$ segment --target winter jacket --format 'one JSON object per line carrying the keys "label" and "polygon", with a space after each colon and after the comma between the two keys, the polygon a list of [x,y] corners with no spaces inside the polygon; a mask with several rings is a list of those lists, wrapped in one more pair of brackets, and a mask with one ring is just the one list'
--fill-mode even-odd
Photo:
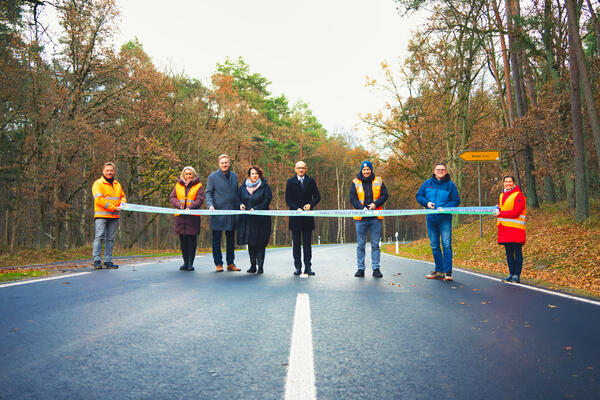
{"label": "winter jacket", "polygon": [[[383,204],[388,200],[388,193],[384,183],[383,182],[380,177],[376,177],[372,173],[367,179],[360,172],[353,181],[352,185],[350,185],[350,191],[349,195],[352,206],[356,209],[362,210],[369,204],[374,203],[377,209],[382,209]],[[378,178],[380,185],[375,195],[374,188],[373,182]],[[363,217],[354,217],[355,220],[361,220]],[[361,196],[357,190],[357,187],[361,188]],[[375,217],[366,217],[370,219]],[[383,219],[383,217],[378,217],[379,219]]]}
{"label": "winter jacket", "polygon": [[[321,198],[315,180],[304,174],[304,183],[302,186],[296,175],[289,179],[288,178],[286,185],[285,200],[290,210],[297,210],[307,204],[311,204],[311,211],[318,204]],[[305,217],[289,217],[289,229],[293,231],[310,231],[314,230],[314,217],[307,216]]]}
{"label": "winter jacket", "polygon": [[[175,233],[179,235],[196,235],[200,234],[201,220],[200,216],[180,214],[175,216],[174,220],[175,224]],[[177,185],[184,186],[186,197],[192,187],[200,183],[199,178],[196,178],[189,182],[187,187],[182,179],[178,178],[177,183],[170,194],[169,199],[170,203],[177,209],[180,209],[181,199],[178,198],[177,193]],[[203,187],[200,186],[193,201],[185,204],[186,208],[193,209],[200,209],[205,197]]]}
{"label": "winter jacket", "polygon": [[[240,215],[238,220],[237,231],[237,240],[239,245],[246,245],[257,247],[266,247],[269,241],[271,232],[271,216],[249,215]],[[238,198],[241,204],[245,204],[246,210],[254,209],[255,210],[268,210],[272,199],[272,192],[265,178],[262,177],[260,185],[252,194],[249,193],[244,183],[241,184],[238,193]]]}
{"label": "winter jacket", "polygon": [[[498,206],[500,210],[497,223],[498,229],[498,244],[511,243],[516,243],[525,244],[526,240],[525,224],[526,208],[526,199],[516,184],[511,191],[501,193]],[[511,195],[515,195],[512,207],[509,204]]]}
{"label": "winter jacket", "polygon": [[[416,195],[416,200],[423,206],[427,208],[427,203],[431,202],[435,204],[435,208],[442,207],[457,207],[460,203],[460,199],[458,191],[455,185],[450,179],[450,175],[446,174],[441,180],[436,179],[435,175],[425,181],[419,189]],[[427,214],[427,220],[431,222],[438,222],[447,219],[452,219],[452,214]]]}
{"label": "winter jacket", "polygon": [[94,198],[94,207],[95,211],[94,218],[119,218],[119,211],[116,210],[117,207],[126,202],[126,198],[121,186],[115,179],[112,184],[103,177],[95,181],[92,187],[92,191]]}
{"label": "winter jacket", "polygon": [[[217,170],[209,175],[205,192],[206,204],[207,208],[213,207],[218,210],[239,210],[239,202],[237,198],[238,187],[236,174],[230,169],[227,177],[221,170]],[[231,231],[235,229],[237,219],[235,215],[210,216],[210,229],[218,231]]]}

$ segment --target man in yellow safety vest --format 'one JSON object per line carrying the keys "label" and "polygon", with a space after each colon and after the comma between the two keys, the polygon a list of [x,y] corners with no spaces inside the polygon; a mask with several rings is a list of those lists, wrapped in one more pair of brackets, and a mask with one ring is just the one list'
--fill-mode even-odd
{"label": "man in yellow safety vest", "polygon": [[126,198],[121,186],[115,179],[115,165],[111,162],[106,162],[102,169],[102,177],[95,181],[92,187],[92,191],[94,198],[94,205],[95,209],[94,220],[95,233],[93,247],[94,268],[98,269],[102,269],[101,254],[102,246],[104,242],[104,267],[110,269],[115,269],[119,267],[112,262],[112,254],[119,218],[119,213],[123,204],[126,203]]}
{"label": "man in yellow safety vest", "polygon": [[[354,208],[361,210],[381,210],[383,205],[388,198],[387,190],[383,182],[381,177],[373,175],[373,164],[369,161],[363,161],[360,170],[350,185],[350,201]],[[371,246],[372,275],[376,278],[382,278],[383,276],[380,270],[380,250],[379,245],[382,229],[383,216],[375,216],[371,217],[354,217],[357,237],[357,260],[358,268],[354,277],[364,277],[365,273],[365,248],[368,232],[370,236]]]}

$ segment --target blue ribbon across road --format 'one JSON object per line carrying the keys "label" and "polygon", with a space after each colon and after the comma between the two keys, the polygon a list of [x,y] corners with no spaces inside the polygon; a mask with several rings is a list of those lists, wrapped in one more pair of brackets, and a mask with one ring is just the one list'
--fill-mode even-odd
{"label": "blue ribbon across road", "polygon": [[207,216],[215,215],[252,215],[275,216],[302,216],[325,217],[375,217],[379,216],[383,217],[415,215],[434,214],[452,214],[475,215],[492,215],[498,207],[442,207],[435,209],[406,209],[384,210],[313,210],[309,211],[289,210],[219,210],[197,209],[192,210],[188,209],[178,209],[125,203],[121,207],[123,211],[154,213],[165,214],[173,214]]}

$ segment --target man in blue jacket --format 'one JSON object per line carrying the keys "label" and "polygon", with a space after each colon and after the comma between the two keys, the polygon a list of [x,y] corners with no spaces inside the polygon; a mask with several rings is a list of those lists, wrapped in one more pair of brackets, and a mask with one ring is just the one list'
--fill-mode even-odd
{"label": "man in blue jacket", "polygon": [[[435,263],[435,270],[425,276],[429,279],[442,279],[446,281],[452,281],[452,249],[451,242],[452,214],[428,214],[426,218],[428,234]],[[440,207],[457,207],[460,203],[460,199],[458,191],[455,184],[451,181],[445,163],[439,163],[434,166],[433,176],[429,179],[425,181],[416,194],[417,201],[426,208],[433,209]]]}

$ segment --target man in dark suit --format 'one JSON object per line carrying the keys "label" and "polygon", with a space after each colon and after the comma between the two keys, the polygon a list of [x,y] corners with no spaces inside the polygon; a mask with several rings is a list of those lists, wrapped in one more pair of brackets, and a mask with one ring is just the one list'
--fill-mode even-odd
{"label": "man in dark suit", "polygon": [[[285,199],[287,204],[291,210],[309,211],[315,207],[319,202],[321,198],[315,180],[306,175],[307,169],[306,164],[302,161],[298,161],[295,165],[295,169],[296,175],[288,180],[286,186]],[[302,265],[300,245],[302,244],[303,249],[304,271],[307,275],[315,275],[311,268],[311,238],[314,227],[314,217],[308,216],[304,217],[289,217],[289,228],[292,232],[293,248],[293,254],[295,270],[294,275],[300,275]]]}

